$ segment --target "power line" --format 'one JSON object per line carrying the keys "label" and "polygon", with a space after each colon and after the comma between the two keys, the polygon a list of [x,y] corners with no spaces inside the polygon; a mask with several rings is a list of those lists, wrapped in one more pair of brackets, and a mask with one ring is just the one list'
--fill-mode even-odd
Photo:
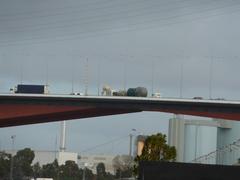
{"label": "power line", "polygon": [[[103,22],[107,20],[114,20],[117,18],[113,16],[116,15],[121,15],[124,19],[137,17],[144,16],[161,12],[167,12],[171,11],[175,9],[187,8],[191,8],[191,6],[182,6],[174,8],[166,8],[166,5],[168,5],[171,3],[165,4],[159,4],[159,7],[155,4],[154,4],[150,6],[144,6],[140,8],[136,8],[136,5],[134,11],[130,8],[129,10],[128,5],[125,9],[124,7],[124,11],[119,11],[109,12],[111,9],[103,9],[104,13],[96,14],[92,15],[94,16],[87,17],[81,16],[74,19],[69,20],[65,20],[59,19],[61,20],[57,22],[55,18],[53,22],[48,23],[38,24],[36,24],[44,27],[33,28],[34,26],[32,25],[26,26],[26,24],[20,28],[22,28],[20,31],[19,28],[9,29],[6,31],[0,31],[0,33],[19,32],[25,32],[27,28],[28,29],[37,31],[47,28],[43,26],[55,25],[53,24],[58,25],[58,23],[67,23],[69,24],[62,25],[55,27],[51,27],[54,29],[59,28],[79,26],[85,25],[98,22]],[[158,8],[154,11],[152,12],[148,10],[152,10],[153,7]],[[179,2],[191,1],[192,0],[181,0]],[[147,13],[142,13],[141,10],[142,10]],[[105,19],[102,18],[106,17],[105,18]],[[83,21],[78,21],[81,20]]]}
{"label": "power line", "polygon": [[[181,14],[179,15],[178,13],[178,15],[167,17],[160,18],[160,20],[166,20],[164,19],[168,20],[170,17],[170,19],[174,17],[175,18],[179,16],[181,16]],[[67,25],[69,26],[62,25],[58,27],[53,27],[52,29],[64,28],[68,28],[72,26]],[[92,24],[88,22],[84,24],[79,23],[81,24],[78,25],[82,25],[83,27],[83,25]],[[36,29],[34,30],[39,30],[44,29],[42,26],[41,28]],[[95,21],[92,23],[101,22],[105,22],[103,21]],[[16,32],[23,32],[21,31],[17,30],[19,31],[13,31]],[[1,33],[7,33],[7,31],[3,32]],[[191,13],[190,15],[194,14],[195,13]],[[128,16],[127,18],[131,17],[132,16]],[[138,16],[133,16],[136,17],[140,17]],[[225,4],[224,7],[226,7]],[[183,7],[186,8],[186,6]],[[170,10],[169,8],[168,11]],[[75,25],[77,25],[76,23]]]}
{"label": "power line", "polygon": [[126,135],[128,136],[124,136],[114,139],[113,139],[104,143],[99,144],[95,146],[88,148],[80,152],[83,153],[94,150],[100,147],[105,146],[112,143],[119,141],[125,138],[128,138],[130,136]]}
{"label": "power line", "polygon": [[[59,10],[63,11],[61,10],[72,9],[78,9],[79,11],[79,8],[84,6],[84,8],[87,4],[87,6],[93,4],[95,5],[99,3],[100,4],[105,4],[105,3],[113,0],[98,0],[94,1],[93,0],[89,1],[83,1],[85,2],[89,2],[87,3],[82,3],[78,4],[81,6],[76,6],[76,3],[74,6],[70,6],[66,7],[68,6],[58,8],[54,8],[44,9],[48,11],[46,12],[53,12],[53,10]],[[22,15],[24,16],[25,15],[29,15],[31,16],[35,14],[43,13],[43,11],[38,9],[34,9],[33,11],[27,11],[29,12],[23,11],[13,13],[15,14],[10,14],[2,13],[1,12],[0,17],[18,17]],[[80,0],[79,2],[81,2]]]}
{"label": "power line", "polygon": [[[145,27],[141,28],[141,30],[148,29],[157,28],[155,27],[160,27],[177,24],[180,23],[189,22],[197,20],[211,17],[225,15],[223,14],[228,14],[232,13],[239,12],[239,8],[237,4],[234,4],[234,6],[235,10],[228,12],[217,13],[212,15],[208,15],[197,17],[187,20],[183,20],[176,22],[171,22],[165,23],[158,25]],[[50,42],[54,40],[55,41],[59,41],[72,40],[77,38],[81,38],[81,39],[85,38],[94,37],[101,35],[108,35],[118,33],[124,31],[121,31],[109,33],[96,34],[95,36],[91,35],[92,36],[79,36],[79,34],[87,34],[97,32],[95,31],[91,31],[85,32],[84,31],[80,32],[71,34],[69,34],[75,37],[70,37],[66,38],[56,39],[58,37],[55,37],[51,39],[46,39],[41,42],[40,41],[33,43],[30,42],[30,44],[34,44]],[[163,20],[167,20],[181,18],[182,15],[182,17],[196,14],[196,13],[186,13],[179,16],[179,15],[173,17],[169,17]],[[0,46],[7,46],[5,45],[1,45],[1,43],[9,43],[6,45],[11,45],[9,46],[15,45],[19,45],[17,44],[10,44],[13,43],[19,43],[19,41],[5,41],[1,42],[0,40]],[[43,40],[41,39],[45,37],[38,37],[34,38],[30,38],[21,40],[21,41],[38,40]],[[198,13],[202,13],[210,11],[222,9],[226,7],[226,6],[218,8],[210,9],[209,9],[206,11],[198,12]],[[103,29],[98,29],[98,31],[101,31],[115,29],[117,28],[101,28]],[[141,23],[129,24],[129,25],[133,26],[135,25],[144,24],[148,22],[148,21],[146,21]],[[123,32],[129,32],[139,30],[138,28],[136,29],[128,29]],[[155,22],[159,19],[154,19],[156,20],[149,21],[150,22]],[[63,35],[60,36],[63,37]],[[26,44],[28,43],[23,43]],[[237,6],[237,10],[236,8]]]}
{"label": "power line", "polygon": [[[3,21],[10,21],[27,20],[35,18],[39,19],[40,18],[47,18],[57,16],[64,16],[72,14],[81,13],[81,14],[85,12],[89,13],[90,12],[97,12],[97,10],[103,11],[106,12],[106,10],[113,10],[113,12],[119,12],[115,10],[114,11],[115,6],[118,10],[119,9],[121,8],[128,9],[132,7],[135,8],[139,6],[140,5],[144,5],[144,8],[149,6],[145,6],[147,4],[148,5],[152,3],[157,3],[161,5],[171,4],[174,2],[162,3],[163,4],[159,3],[162,2],[157,0],[152,0],[147,3],[143,0],[138,0],[124,1],[110,1],[106,0],[108,1],[102,2],[98,5],[105,5],[103,6],[98,6],[96,7],[97,4],[94,4],[94,6],[92,6],[97,8],[92,8],[92,7],[88,8],[85,6],[81,6],[81,9],[77,8],[77,10],[68,12],[62,12],[64,11],[52,13],[53,12],[51,9],[50,14],[44,15],[35,16],[35,17],[30,14],[28,15],[31,15],[27,17],[23,17],[15,16],[13,19],[1,18],[1,14],[0,16],[0,20]],[[174,0],[177,2],[186,1],[190,1],[188,0]],[[137,1],[137,4],[133,2],[136,1]],[[64,8],[61,9],[65,10]]]}

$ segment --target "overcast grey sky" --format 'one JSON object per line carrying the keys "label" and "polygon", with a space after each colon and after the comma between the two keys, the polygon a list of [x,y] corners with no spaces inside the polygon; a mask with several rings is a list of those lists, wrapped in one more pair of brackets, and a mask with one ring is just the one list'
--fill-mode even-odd
{"label": "overcast grey sky", "polygon": [[[162,0],[92,0],[88,1],[78,0],[47,0],[38,1],[22,0],[0,0],[0,91],[6,93],[12,87],[21,81],[21,73],[23,83],[44,84],[48,78],[51,93],[71,93],[72,75],[74,79],[74,90],[84,92],[84,69],[87,58],[89,62],[89,94],[97,94],[98,85],[108,84],[117,90],[124,87],[124,71],[126,76],[126,87],[145,86],[151,92],[152,71],[154,82],[154,91],[160,91],[166,97],[179,97],[181,64],[183,68],[183,97],[190,98],[196,96],[209,97],[210,62],[212,58],[212,98],[222,97],[228,99],[240,99],[239,67],[240,63],[239,45],[240,39],[239,32],[240,4],[239,0],[170,0],[166,1]],[[97,144],[103,143],[112,139],[128,135],[132,127],[145,134],[159,132],[167,133],[168,119],[173,115],[160,113],[143,113],[86,119],[69,121],[67,150],[80,152]],[[59,123],[49,123],[47,124],[33,125],[0,129],[0,140],[1,148],[10,148],[10,135],[17,134],[16,147],[21,148],[28,146],[38,149],[54,149],[56,136],[59,132]],[[106,149],[98,149],[94,152],[127,153],[128,139],[126,138],[118,143],[112,144]]]}

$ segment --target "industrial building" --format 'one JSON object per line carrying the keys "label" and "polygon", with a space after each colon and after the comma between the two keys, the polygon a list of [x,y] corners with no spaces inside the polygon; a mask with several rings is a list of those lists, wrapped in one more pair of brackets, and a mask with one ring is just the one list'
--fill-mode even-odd
{"label": "industrial building", "polygon": [[191,162],[211,164],[216,164],[231,165],[235,164],[239,161],[240,155],[240,130],[240,122],[236,121],[228,121],[221,119],[200,118],[198,117],[178,115],[174,115],[174,117],[169,120],[169,130],[168,141],[169,145],[175,146],[177,150],[177,162]]}

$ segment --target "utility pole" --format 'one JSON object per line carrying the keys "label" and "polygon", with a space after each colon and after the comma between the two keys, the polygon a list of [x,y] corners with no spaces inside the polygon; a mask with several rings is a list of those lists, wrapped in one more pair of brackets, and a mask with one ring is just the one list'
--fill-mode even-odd
{"label": "utility pole", "polygon": [[14,165],[13,167],[14,163],[13,155],[14,153],[14,148],[15,150],[14,146],[16,135],[12,135],[11,137],[12,143],[12,153],[11,157],[10,172],[10,180],[13,180],[13,169]]}

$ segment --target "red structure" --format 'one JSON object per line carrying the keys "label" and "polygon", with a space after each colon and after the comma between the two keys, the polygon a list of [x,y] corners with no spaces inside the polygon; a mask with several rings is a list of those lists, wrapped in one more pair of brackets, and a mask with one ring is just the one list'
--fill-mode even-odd
{"label": "red structure", "polygon": [[142,98],[118,97],[93,97],[89,96],[85,97],[77,96],[78,97],[70,96],[44,95],[0,95],[0,127],[4,127],[21,125],[66,120],[111,115],[137,112],[146,111],[153,111],[173,113],[217,118],[233,120],[240,120],[240,102],[234,101],[199,100],[189,99],[176,99]]}

